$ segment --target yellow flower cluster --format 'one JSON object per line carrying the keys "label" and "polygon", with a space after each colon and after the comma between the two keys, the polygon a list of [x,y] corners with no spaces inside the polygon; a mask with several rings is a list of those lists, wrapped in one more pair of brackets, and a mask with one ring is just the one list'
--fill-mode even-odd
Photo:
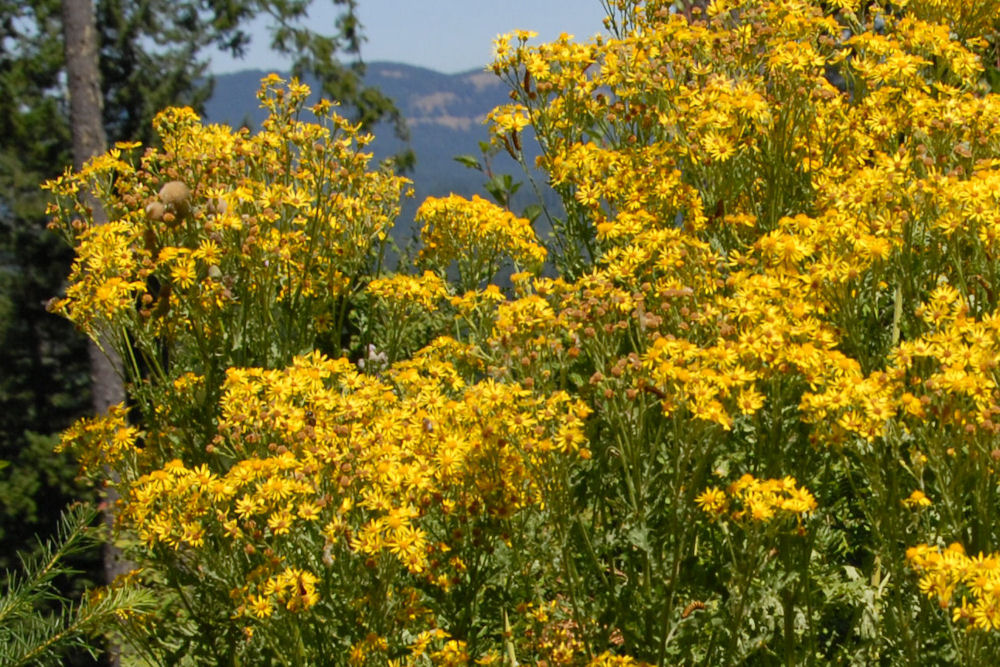
{"label": "yellow flower cluster", "polygon": [[942,609],[952,608],[952,622],[964,624],[967,628],[985,631],[1000,631],[1000,557],[997,553],[969,557],[960,543],[954,543],[944,549],[924,544],[909,548],[906,555],[909,566],[920,576],[919,588],[928,598],[936,600]]}
{"label": "yellow flower cluster", "polygon": [[[257,134],[203,123],[190,108],[173,108],[160,113],[153,124],[164,145],[136,156],[135,145],[120,146],[88,163],[79,174],[67,174],[46,184],[56,198],[50,208],[53,223],[78,250],[65,297],[53,306],[87,331],[134,332],[136,347],[156,348],[152,338],[165,339],[174,345],[216,349],[232,349],[227,337],[264,338],[280,316],[291,330],[313,330],[333,302],[348,295],[358,277],[371,270],[398,210],[405,181],[384,169],[369,171],[370,155],[360,151],[369,139],[357,127],[320,104],[316,123],[298,120],[309,89],[293,80],[286,91],[280,78],[266,77],[260,95],[271,114]],[[100,199],[112,223],[97,226],[79,194],[87,189]]]}
{"label": "yellow flower cluster", "polygon": [[83,471],[99,471],[102,467],[115,465],[124,457],[134,454],[136,443],[141,434],[137,428],[129,424],[129,409],[123,404],[111,405],[106,414],[92,418],[85,418],[78,421],[61,434],[57,451],[70,450],[77,456]]}
{"label": "yellow flower cluster", "polygon": [[799,486],[794,478],[788,477],[781,479],[758,479],[749,474],[745,474],[724,491],[714,487],[708,488],[695,499],[702,510],[714,519],[721,518],[732,510],[730,515],[733,520],[766,523],[774,519],[794,516],[799,521],[816,510],[817,506],[814,496],[804,487]]}
{"label": "yellow flower cluster", "polygon": [[[587,407],[563,393],[538,396],[515,385],[486,381],[466,386],[445,361],[418,359],[390,368],[388,381],[360,374],[347,359],[330,360],[318,354],[295,359],[292,366],[283,370],[230,369],[221,399],[218,433],[208,448],[214,453],[236,457],[236,463],[218,475],[203,464],[189,467],[177,459],[131,483],[120,520],[152,548],[160,544],[176,549],[207,546],[260,550],[275,548],[306,530],[321,536],[327,552],[352,553],[363,560],[388,554],[412,573],[447,587],[448,578],[433,568],[429,556],[450,551],[452,538],[442,527],[476,517],[510,518],[526,507],[541,504],[554,456],[574,457],[585,440],[582,429]],[[287,598],[285,580],[280,578],[262,594],[292,610],[312,607],[312,592],[298,601]],[[314,583],[301,583],[300,590],[314,591]],[[260,597],[255,608],[267,608]]]}
{"label": "yellow flower cluster", "polygon": [[481,281],[492,279],[504,258],[510,258],[519,267],[538,268],[545,259],[546,251],[538,242],[530,222],[478,196],[468,199],[455,195],[442,198],[429,197],[418,209],[416,219],[422,222],[421,239],[424,246],[420,254],[421,260],[444,268],[457,261],[462,283],[476,288]]}
{"label": "yellow flower cluster", "polygon": [[369,293],[390,303],[397,303],[404,306],[415,305],[427,311],[434,311],[441,301],[449,296],[447,283],[434,273],[426,270],[421,276],[414,276],[397,274],[384,278],[377,278],[368,283],[367,289]]}
{"label": "yellow flower cluster", "polygon": [[981,35],[988,35],[997,28],[997,17],[1000,12],[1000,3],[995,0],[983,0],[972,3],[955,0],[902,0],[898,4],[925,21],[946,26],[961,39],[965,40]]}
{"label": "yellow flower cluster", "polygon": [[84,230],[80,235],[66,297],[56,303],[54,307],[76,317],[75,322],[86,331],[100,330],[99,323],[112,322],[133,309],[137,297],[145,291],[146,285],[133,271],[134,257],[130,247],[134,241],[130,225],[119,220],[108,224]]}
{"label": "yellow flower cluster", "polygon": [[[474,660],[469,655],[466,642],[448,638],[448,633],[438,629],[433,631],[427,631],[421,634],[410,648],[410,654],[404,664],[408,666],[414,666],[426,664],[439,665],[450,667],[465,667],[472,664],[483,665],[500,664],[499,655],[496,651]],[[441,647],[430,646],[432,642]]]}
{"label": "yellow flower cluster", "polygon": [[310,572],[292,568],[287,568],[268,579],[261,588],[261,593],[244,593],[246,601],[243,613],[261,619],[271,616],[274,612],[276,606],[284,606],[289,612],[298,612],[307,610],[315,605],[319,600],[319,595],[315,588],[319,578]]}
{"label": "yellow flower cluster", "polygon": [[588,667],[643,667],[649,664],[642,662],[628,656],[618,656],[608,653],[603,653],[593,658],[588,664]]}
{"label": "yellow flower cluster", "polygon": [[[855,366],[839,381],[814,382],[814,388],[823,390],[804,393],[801,405],[806,418],[818,422],[826,421],[831,433],[838,431],[842,434],[830,438],[835,441],[841,439],[843,433],[852,433],[869,441],[882,436],[889,421],[895,419],[908,430],[919,433],[940,428],[939,433],[947,432],[968,435],[977,433],[992,434],[998,430],[994,417],[1000,412],[1000,393],[995,375],[996,360],[1000,354],[1000,315],[994,311],[979,318],[972,317],[969,302],[951,285],[944,283],[934,289],[927,300],[915,309],[915,314],[925,323],[927,331],[912,340],[901,341],[892,351],[886,368],[863,376]],[[983,456],[989,456],[993,446],[987,441],[973,439],[969,444]]]}
{"label": "yellow flower cluster", "polygon": [[487,115],[487,120],[492,122],[499,131],[505,134],[521,132],[526,127],[530,124],[526,108],[520,105],[504,105],[495,108]]}

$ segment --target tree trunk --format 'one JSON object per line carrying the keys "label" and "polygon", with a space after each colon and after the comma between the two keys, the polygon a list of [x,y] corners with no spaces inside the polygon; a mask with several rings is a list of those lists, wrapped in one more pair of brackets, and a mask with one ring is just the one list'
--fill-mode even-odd
{"label": "tree trunk", "polygon": [[92,0],[62,0],[62,7],[64,43],[70,105],[70,118],[72,133],[74,166],[79,169],[86,160],[105,151],[107,142],[102,119],[103,103],[101,95],[96,24]]}
{"label": "tree trunk", "polygon": [[[107,141],[102,119],[103,103],[101,93],[96,22],[92,0],[62,0],[63,31],[69,96],[74,165],[78,170],[89,158],[107,151]],[[92,340],[89,346],[93,408],[97,414],[104,414],[110,406],[122,402],[125,398],[120,359],[109,345],[103,345],[105,352]],[[130,570],[129,564],[123,560],[118,549],[109,543],[105,546],[103,557],[105,579],[109,583],[117,576]],[[92,209],[94,222],[100,224],[107,222],[106,214],[98,200],[89,193],[84,193],[85,200]],[[109,486],[105,495],[103,515],[109,526],[113,521],[113,509],[117,496]],[[111,665],[119,664],[117,647],[112,646],[109,651]]]}

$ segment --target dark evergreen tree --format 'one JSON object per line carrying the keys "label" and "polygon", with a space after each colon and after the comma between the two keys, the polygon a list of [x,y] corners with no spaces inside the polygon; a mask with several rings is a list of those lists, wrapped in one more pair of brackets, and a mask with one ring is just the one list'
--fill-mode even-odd
{"label": "dark evergreen tree", "polygon": [[55,434],[85,410],[88,404],[85,344],[68,323],[46,313],[45,301],[58,293],[72,254],[53,236],[45,232],[45,198],[39,186],[43,180],[57,174],[70,159],[70,145],[64,100],[58,93],[63,70],[59,2],[2,2],[0,25],[0,406],[0,459],[11,463],[0,474],[0,569],[17,565],[16,549],[32,543],[32,535],[56,525],[58,513],[67,500],[81,492],[73,486],[74,470],[68,459],[52,452]]}

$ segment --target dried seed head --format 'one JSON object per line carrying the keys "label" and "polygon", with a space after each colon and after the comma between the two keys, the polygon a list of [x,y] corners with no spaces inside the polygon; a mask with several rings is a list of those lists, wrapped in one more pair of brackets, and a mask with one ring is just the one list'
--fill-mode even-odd
{"label": "dried seed head", "polygon": [[177,207],[186,203],[190,195],[190,190],[183,182],[174,180],[166,183],[159,192],[158,196],[161,202],[165,205]]}
{"label": "dried seed head", "polygon": [[162,220],[165,210],[164,204],[158,201],[154,201],[147,205],[145,209],[145,213],[149,219],[156,221]]}
{"label": "dried seed head", "polygon": [[209,200],[207,207],[209,213],[220,215],[225,213],[228,209],[228,205],[225,199],[219,198],[214,198]]}

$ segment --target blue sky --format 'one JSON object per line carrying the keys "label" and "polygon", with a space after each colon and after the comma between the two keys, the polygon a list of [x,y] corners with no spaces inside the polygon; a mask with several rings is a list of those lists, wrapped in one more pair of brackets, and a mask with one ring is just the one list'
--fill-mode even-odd
{"label": "blue sky", "polygon": [[[490,61],[493,40],[496,35],[518,29],[534,30],[539,33],[539,40],[550,41],[564,31],[584,40],[602,31],[605,12],[600,0],[359,0],[359,14],[367,40],[361,50],[365,62],[393,61],[422,66],[446,73],[455,73],[483,67]],[[253,41],[245,59],[238,60],[219,54],[212,54],[212,69],[216,74],[254,68],[282,70],[288,65],[269,52],[267,22],[259,21],[252,28]],[[315,8],[308,22],[313,29],[324,32],[324,26],[332,26],[339,10],[329,2],[314,0]]]}

